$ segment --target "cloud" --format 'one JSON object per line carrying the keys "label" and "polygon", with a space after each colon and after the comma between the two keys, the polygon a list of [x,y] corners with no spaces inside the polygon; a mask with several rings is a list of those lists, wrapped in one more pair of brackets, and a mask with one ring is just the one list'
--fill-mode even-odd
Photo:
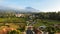
{"label": "cloud", "polygon": [[13,4],[6,6],[10,8],[21,10],[19,9],[25,9],[23,7],[16,5],[11,5]]}

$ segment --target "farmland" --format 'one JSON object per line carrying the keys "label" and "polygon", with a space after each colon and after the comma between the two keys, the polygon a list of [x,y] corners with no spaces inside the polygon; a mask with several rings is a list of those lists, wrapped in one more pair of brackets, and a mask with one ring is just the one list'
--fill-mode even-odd
{"label": "farmland", "polygon": [[[52,31],[54,31],[54,32],[60,32],[60,28],[59,27],[60,27],[60,16],[59,17],[60,13],[55,13],[54,11],[53,13],[36,13],[36,14],[34,13],[34,14],[30,14],[28,15],[28,14],[24,14],[22,15],[22,14],[15,14],[15,15],[12,15],[12,14],[8,14],[6,15],[6,14],[0,14],[0,30],[3,30],[4,28],[11,28],[11,30],[19,31],[19,32],[25,32],[26,30],[25,29],[26,29],[26,26],[29,26],[30,25],[36,28],[39,28],[40,26],[46,26],[46,28],[50,28],[49,30],[51,29]],[[44,29],[44,31],[48,31],[48,29]],[[54,30],[52,30],[51,28],[53,28]],[[16,16],[16,15],[18,15]],[[27,25],[27,24],[29,24]],[[8,16],[7,15],[8,15]],[[28,21],[28,22],[27,22]]]}

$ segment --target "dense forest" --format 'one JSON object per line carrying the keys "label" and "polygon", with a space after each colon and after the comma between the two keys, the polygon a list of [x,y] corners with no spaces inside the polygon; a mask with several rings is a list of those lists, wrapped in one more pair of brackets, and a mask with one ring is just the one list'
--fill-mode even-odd
{"label": "dense forest", "polygon": [[41,12],[34,15],[38,16],[35,18],[41,19],[45,19],[56,20],[60,20],[60,12],[47,12],[43,13],[45,12]]}

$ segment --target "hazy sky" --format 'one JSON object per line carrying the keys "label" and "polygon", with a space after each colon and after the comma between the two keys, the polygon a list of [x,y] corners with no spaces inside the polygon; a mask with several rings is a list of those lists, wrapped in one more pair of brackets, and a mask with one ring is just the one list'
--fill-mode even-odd
{"label": "hazy sky", "polygon": [[0,0],[0,6],[3,6],[12,8],[21,9],[27,7],[32,7],[39,10],[44,11],[59,11],[60,9],[60,0]]}

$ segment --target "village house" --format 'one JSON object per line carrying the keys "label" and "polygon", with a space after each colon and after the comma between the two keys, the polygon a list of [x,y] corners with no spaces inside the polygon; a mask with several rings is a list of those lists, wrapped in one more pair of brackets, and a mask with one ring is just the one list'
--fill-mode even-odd
{"label": "village house", "polygon": [[16,17],[25,17],[24,14],[15,14]]}

